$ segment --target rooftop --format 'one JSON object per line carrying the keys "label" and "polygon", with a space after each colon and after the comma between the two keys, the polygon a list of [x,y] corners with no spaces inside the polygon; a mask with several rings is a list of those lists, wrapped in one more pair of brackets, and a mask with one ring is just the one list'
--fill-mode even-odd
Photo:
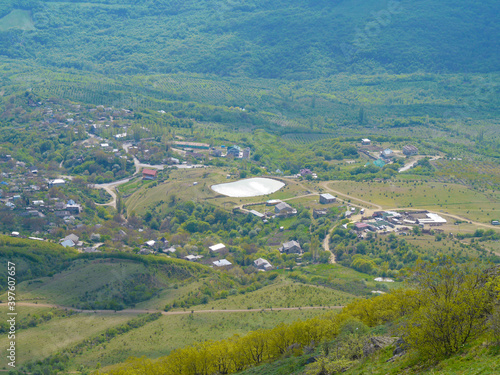
{"label": "rooftop", "polygon": [[213,264],[214,266],[219,267],[228,266],[232,264],[232,263],[225,259],[220,259],[222,260],[214,261]]}

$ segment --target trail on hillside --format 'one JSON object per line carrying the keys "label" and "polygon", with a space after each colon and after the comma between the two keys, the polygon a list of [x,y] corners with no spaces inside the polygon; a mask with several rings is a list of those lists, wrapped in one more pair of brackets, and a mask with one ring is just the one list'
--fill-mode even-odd
{"label": "trail on hillside", "polygon": [[[260,308],[250,309],[223,309],[197,310],[175,311],[167,311],[151,309],[128,309],[113,311],[115,310],[87,310],[53,304],[20,302],[16,302],[16,306],[35,307],[43,307],[63,309],[83,313],[112,314],[133,314],[156,313],[160,313],[163,315],[180,315],[204,313],[230,313],[253,312],[275,312],[283,310],[285,311],[294,310],[330,309],[341,309],[345,306],[313,306],[291,307]],[[0,306],[7,306],[7,303],[0,303]]]}

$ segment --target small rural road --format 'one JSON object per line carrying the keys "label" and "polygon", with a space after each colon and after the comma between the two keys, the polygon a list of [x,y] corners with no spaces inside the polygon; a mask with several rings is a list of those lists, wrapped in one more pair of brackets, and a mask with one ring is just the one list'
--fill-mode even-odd
{"label": "small rural road", "polygon": [[[374,207],[378,210],[382,210],[382,206],[379,205],[371,202],[367,201],[361,199],[335,190],[331,188],[327,185],[333,181],[325,181],[320,183],[320,186],[326,190],[350,199],[353,200],[360,202],[366,205]],[[351,204],[353,204],[352,201]]]}
{"label": "small rural road", "polygon": [[332,228],[328,233],[323,241],[323,246],[324,250],[330,252],[331,254],[329,258],[329,262],[330,264],[334,264],[336,263],[335,254],[331,251],[329,246],[329,242],[331,235],[330,235]]}
{"label": "small rural road", "polygon": [[[55,304],[34,303],[22,302],[17,302],[15,306],[36,307],[44,307],[71,310],[82,313],[97,313],[101,314],[105,313],[110,314],[132,314],[155,313],[160,313],[163,315],[185,315],[195,313],[195,314],[202,313],[230,313],[253,312],[268,312],[286,310],[284,311],[293,310],[302,310],[325,309],[341,309],[345,306],[314,306],[292,307],[257,308],[255,309],[238,309],[198,310],[176,311],[168,311],[149,309],[128,309],[113,311],[115,310],[84,310],[71,307],[57,305]],[[0,303],[0,306],[7,306],[7,303]]]}

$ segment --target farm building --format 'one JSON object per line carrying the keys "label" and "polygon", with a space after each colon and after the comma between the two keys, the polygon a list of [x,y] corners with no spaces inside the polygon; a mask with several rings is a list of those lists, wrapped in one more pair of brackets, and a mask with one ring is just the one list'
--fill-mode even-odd
{"label": "farm building", "polygon": [[62,240],[61,245],[66,248],[67,247],[73,247],[75,246],[75,242],[71,241],[73,240],[68,239],[68,240],[63,241]]}
{"label": "farm building", "polygon": [[294,253],[299,254],[303,253],[299,242],[293,240],[283,243],[279,250],[280,252],[288,254]]}
{"label": "farm building", "polygon": [[276,205],[282,202],[281,200],[273,199],[274,200],[270,200],[266,201],[266,205],[269,206]]}
{"label": "farm building", "polygon": [[148,169],[143,169],[142,174],[144,180],[155,180],[157,176],[157,172],[156,170]]}
{"label": "farm building", "polygon": [[437,214],[433,213],[426,213],[427,218],[417,218],[416,220],[418,224],[427,224],[431,226],[443,225],[448,221]]}
{"label": "farm building", "polygon": [[327,210],[325,209],[313,209],[313,218],[316,219],[320,217],[326,216],[327,214]]}
{"label": "farm building", "polygon": [[289,205],[287,203],[281,202],[282,203],[278,203],[275,207],[275,213],[279,216],[288,217],[297,214],[297,210],[293,208]]}
{"label": "farm building", "polygon": [[66,182],[62,179],[56,179],[49,181],[48,186],[49,188],[56,187],[64,186]]}
{"label": "farm building", "polygon": [[205,143],[193,142],[186,142],[176,141],[172,143],[174,144],[174,146],[181,148],[204,149],[207,150],[210,148],[210,145]]}
{"label": "farm building", "polygon": [[336,197],[328,193],[324,193],[326,194],[320,194],[320,196],[319,200],[321,204],[328,204],[333,203],[336,201]]}
{"label": "farm building", "polygon": [[255,210],[249,210],[250,213],[257,217],[261,219],[264,219],[265,217],[265,215],[260,212],[259,212]]}
{"label": "farm building", "polygon": [[220,259],[222,260],[215,261],[213,262],[213,266],[219,268],[223,268],[227,269],[231,267],[232,265],[232,263],[225,259]]}
{"label": "farm building", "polygon": [[358,231],[362,231],[368,229],[369,229],[369,225],[367,223],[363,223],[359,222],[360,223],[355,223],[354,228],[354,229]]}
{"label": "farm building", "polygon": [[419,153],[418,148],[412,145],[405,145],[403,148],[403,154],[407,156],[416,155]]}
{"label": "farm building", "polygon": [[394,152],[390,149],[387,148],[381,152],[381,157],[387,159],[389,159],[395,156]]}
{"label": "farm building", "polygon": [[262,258],[260,258],[254,261],[254,266],[258,269],[264,270],[265,271],[270,270],[273,268],[271,264],[266,260]]}
{"label": "farm building", "polygon": [[361,142],[362,145],[369,145],[371,144],[371,140],[366,138],[364,139],[362,139]]}
{"label": "farm building", "polygon": [[213,253],[227,253],[228,251],[228,250],[224,244],[220,243],[213,245],[209,247],[209,250]]}
{"label": "farm building", "polygon": [[198,260],[204,257],[200,255],[188,255],[184,257],[184,259],[189,261],[193,261],[193,262]]}

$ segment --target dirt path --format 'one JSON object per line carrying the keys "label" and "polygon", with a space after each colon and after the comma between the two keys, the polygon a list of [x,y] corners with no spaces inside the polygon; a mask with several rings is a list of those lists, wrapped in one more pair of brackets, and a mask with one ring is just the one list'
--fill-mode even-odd
{"label": "dirt path", "polygon": [[[196,314],[201,313],[230,313],[253,312],[267,311],[294,310],[328,309],[341,309],[345,306],[314,306],[292,307],[259,308],[255,309],[239,309],[205,310],[170,311],[157,310],[151,309],[127,309],[115,311],[111,310],[85,310],[52,304],[37,303],[17,302],[15,306],[36,307],[45,307],[62,309],[71,310],[82,313],[116,314],[132,314],[155,313],[160,313],[163,315],[182,315],[194,313]],[[7,306],[7,303],[0,303],[0,306]]]}
{"label": "dirt path", "polygon": [[331,234],[330,235],[332,228],[328,233],[323,241],[323,246],[324,250],[330,252],[329,263],[331,264],[335,264],[336,262],[335,254],[330,250],[329,246],[329,242]]}

